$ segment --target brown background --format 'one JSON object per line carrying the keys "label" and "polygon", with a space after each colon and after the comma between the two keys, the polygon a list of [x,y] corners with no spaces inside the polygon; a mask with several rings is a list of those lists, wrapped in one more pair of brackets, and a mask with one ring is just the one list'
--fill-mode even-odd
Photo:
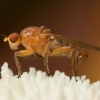
{"label": "brown background", "polygon": [[[95,45],[100,47],[100,1],[98,0],[49,0],[19,0],[13,1],[15,0],[0,0],[0,33],[3,34],[7,35],[7,36],[13,32],[19,32],[24,28],[30,26],[41,26],[43,25],[49,28],[53,28],[58,30],[57,31],[53,31],[54,33],[69,37],[75,39],[79,40],[83,42]],[[87,78],[91,79],[91,82],[96,82],[94,81],[100,80],[100,52],[99,52],[94,51],[86,49],[89,53],[89,58],[83,63],[79,65],[78,64],[79,75],[87,75]],[[5,61],[9,63],[9,67],[13,70],[16,75],[17,73],[17,69],[15,66],[14,57],[13,59],[14,51],[10,50],[8,43],[4,43],[2,38],[4,37],[0,36],[0,66],[2,66],[2,65]],[[61,70],[59,71],[64,72],[68,75],[71,76],[70,66],[71,62],[71,60],[67,58],[50,58],[49,60],[49,64],[50,70],[53,76],[55,70]],[[27,60],[19,59],[21,63],[23,72],[24,71],[28,71],[29,67],[32,66],[36,67],[36,69],[41,70],[43,70],[42,59],[32,60]]]}

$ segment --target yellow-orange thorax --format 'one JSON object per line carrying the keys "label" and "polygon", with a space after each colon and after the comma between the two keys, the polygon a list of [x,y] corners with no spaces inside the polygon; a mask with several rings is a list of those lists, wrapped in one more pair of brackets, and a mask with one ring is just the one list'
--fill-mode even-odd
{"label": "yellow-orange thorax", "polygon": [[31,50],[42,56],[44,56],[43,52],[45,44],[46,44],[49,38],[50,34],[49,33],[51,32],[44,30],[43,30],[38,27],[30,27],[23,29],[20,34],[21,38],[21,42],[24,47],[29,50]]}

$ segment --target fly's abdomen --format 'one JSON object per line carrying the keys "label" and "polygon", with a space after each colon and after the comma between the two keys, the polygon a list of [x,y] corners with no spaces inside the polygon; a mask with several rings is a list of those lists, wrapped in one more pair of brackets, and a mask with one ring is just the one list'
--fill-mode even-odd
{"label": "fly's abdomen", "polygon": [[85,61],[88,57],[88,53],[86,52],[87,51],[82,48],[78,48],[78,50],[76,47],[75,51],[75,55],[76,59],[75,59],[77,63],[81,63]]}

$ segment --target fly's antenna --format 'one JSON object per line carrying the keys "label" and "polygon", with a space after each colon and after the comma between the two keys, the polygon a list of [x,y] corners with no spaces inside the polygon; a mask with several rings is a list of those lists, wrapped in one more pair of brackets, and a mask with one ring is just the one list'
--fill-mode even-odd
{"label": "fly's antenna", "polygon": [[4,40],[5,43],[8,39],[6,35],[4,34],[0,34],[1,35],[5,37]]}
{"label": "fly's antenna", "polygon": [[4,34],[0,34],[1,35],[5,37],[5,38],[8,37]]}

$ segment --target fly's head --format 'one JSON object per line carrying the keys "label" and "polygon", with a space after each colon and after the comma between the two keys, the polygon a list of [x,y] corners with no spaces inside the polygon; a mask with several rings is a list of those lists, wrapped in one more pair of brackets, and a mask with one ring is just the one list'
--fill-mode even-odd
{"label": "fly's head", "polygon": [[17,50],[19,45],[20,45],[21,41],[21,40],[20,36],[16,33],[13,33],[11,34],[7,37],[4,38],[4,42],[7,42],[8,40],[9,45],[12,50]]}

